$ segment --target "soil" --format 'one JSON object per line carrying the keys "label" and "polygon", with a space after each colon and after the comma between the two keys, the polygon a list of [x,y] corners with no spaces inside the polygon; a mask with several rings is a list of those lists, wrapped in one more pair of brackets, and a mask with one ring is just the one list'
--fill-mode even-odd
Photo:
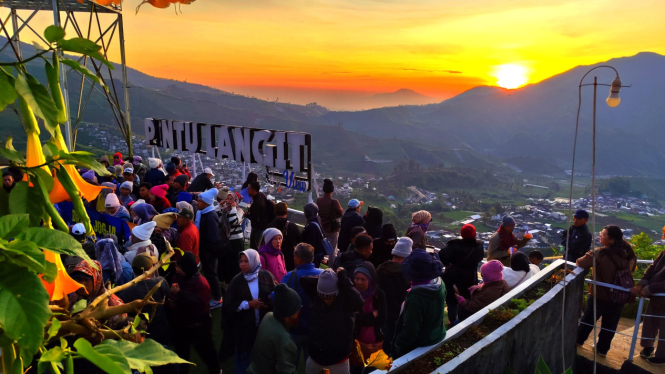
{"label": "soil", "polygon": [[446,343],[439,348],[416,360],[411,364],[402,372],[406,374],[428,374],[432,372],[442,365],[448,362],[510,320],[536,300],[550,290],[552,286],[548,280],[545,280],[528,291],[519,299],[514,299],[506,306],[490,311],[481,324],[477,326],[471,326],[460,336]]}

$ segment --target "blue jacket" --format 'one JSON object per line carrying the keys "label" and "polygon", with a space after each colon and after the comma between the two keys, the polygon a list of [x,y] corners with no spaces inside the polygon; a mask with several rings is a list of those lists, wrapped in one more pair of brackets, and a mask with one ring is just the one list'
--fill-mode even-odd
{"label": "blue jacket", "polygon": [[152,187],[159,185],[164,184],[166,180],[166,177],[164,173],[160,170],[156,168],[153,168],[148,171],[145,176],[144,181],[151,184]]}
{"label": "blue jacket", "polygon": [[289,272],[282,278],[281,283],[287,284],[291,288],[298,292],[302,302],[302,306],[300,316],[300,325],[292,331],[293,334],[302,335],[308,334],[308,318],[310,302],[309,296],[304,291],[300,285],[300,278],[304,276],[319,276],[323,270],[315,267],[313,263],[309,263],[297,266],[295,270]]}

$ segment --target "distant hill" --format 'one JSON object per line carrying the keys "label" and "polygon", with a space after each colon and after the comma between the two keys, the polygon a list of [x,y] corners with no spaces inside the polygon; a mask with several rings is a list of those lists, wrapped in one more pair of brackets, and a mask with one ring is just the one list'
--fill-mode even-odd
{"label": "distant hill", "polygon": [[437,99],[423,95],[410,89],[401,89],[390,93],[384,93],[376,94],[365,99],[359,100],[358,105],[363,106],[366,108],[375,108],[396,106],[405,105],[419,105],[437,103],[441,101]]}

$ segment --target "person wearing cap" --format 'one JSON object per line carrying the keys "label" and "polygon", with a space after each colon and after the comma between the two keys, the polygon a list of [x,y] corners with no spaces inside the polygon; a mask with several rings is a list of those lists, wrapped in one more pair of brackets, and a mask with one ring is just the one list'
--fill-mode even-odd
{"label": "person wearing cap", "polygon": [[199,199],[197,200],[198,210],[195,217],[195,224],[199,231],[199,256],[202,271],[209,284],[212,298],[209,305],[213,308],[217,308],[221,306],[221,300],[222,296],[217,272],[219,253],[221,246],[221,238],[219,230],[219,218],[217,214],[214,210],[214,201],[218,193],[218,189],[212,188],[199,195]]}
{"label": "person wearing cap", "polygon": [[589,230],[587,224],[589,218],[589,214],[586,210],[580,209],[573,214],[573,225],[568,229],[563,231],[560,237],[561,239],[561,244],[565,249],[567,246],[567,254],[566,261],[574,262],[590,250],[592,242],[592,235]]}
{"label": "person wearing cap", "polygon": [[165,208],[171,207],[170,202],[166,198],[166,194],[168,190],[168,185],[163,184],[161,185],[156,185],[150,189],[150,199],[149,204],[153,206],[158,213],[162,213]]}
{"label": "person wearing cap", "polygon": [[[83,223],[77,223],[70,227],[70,234],[77,242],[81,243],[81,245],[86,254],[92,259],[96,259],[95,243],[87,237],[85,227]],[[82,257],[62,254],[61,259],[64,265],[69,273],[79,262],[83,261]]]}
{"label": "person wearing cap", "polygon": [[250,364],[252,351],[260,323],[273,306],[270,295],[278,284],[273,275],[262,267],[259,253],[253,249],[247,249],[239,254],[238,259],[241,272],[234,277],[228,287],[222,310],[222,328],[224,332],[224,338],[220,352],[220,362],[235,354],[235,368],[234,373],[240,374],[245,372]]}
{"label": "person wearing cap", "polygon": [[[161,283],[158,289],[151,297],[158,303],[167,302],[171,295],[170,287],[164,278],[160,276],[155,272],[132,287],[130,287],[118,293],[118,297],[125,303],[130,303],[136,300],[142,300],[157,284]],[[150,338],[163,345],[169,345],[169,329],[168,320],[163,305],[159,305],[156,309],[153,317],[151,318],[146,330]],[[148,271],[155,265],[154,258],[150,257],[147,253],[142,253],[134,257],[131,264],[131,268],[137,277]],[[145,306],[138,315],[147,323],[144,313],[152,313],[153,306]],[[134,319],[135,314],[130,314],[131,319]]]}
{"label": "person wearing cap", "polygon": [[529,242],[530,238],[524,237],[518,240],[513,233],[516,223],[513,217],[507,215],[502,218],[501,227],[490,237],[487,251],[488,255],[487,260],[498,260],[505,266],[510,267],[511,254],[510,249],[512,248],[516,250],[525,246]]}
{"label": "person wearing cap", "polygon": [[[290,271],[295,268],[293,251],[294,251],[296,245],[301,242],[301,233],[296,223],[291,222],[287,219],[288,211],[288,207],[285,202],[274,204],[275,219],[266,226],[269,228],[275,228],[281,232],[283,240],[281,249],[284,256],[286,270]],[[304,209],[306,219],[310,220],[307,216],[308,210]]]}
{"label": "person wearing cap", "polygon": [[[190,252],[194,254],[197,264],[199,263],[199,231],[193,222],[194,214],[189,208],[184,208],[179,211],[176,219],[179,235],[176,247],[185,252]],[[177,261],[181,256],[178,250],[173,254],[173,260]]]}
{"label": "person wearing cap", "polygon": [[124,255],[128,263],[132,263],[135,256],[141,253],[148,253],[148,255],[153,256],[156,260],[158,257],[158,251],[156,247],[150,239],[156,226],[156,222],[150,221],[133,228],[130,237],[130,242],[126,244],[126,251]]}
{"label": "person wearing cap", "polygon": [[316,204],[319,209],[319,215],[324,235],[328,240],[335,253],[329,255],[329,263],[334,263],[337,252],[339,231],[341,227],[340,222],[341,219],[344,214],[344,211],[339,201],[333,198],[334,188],[334,184],[332,180],[328,179],[324,179],[323,188],[323,196],[316,199]]}
{"label": "person wearing cap", "polygon": [[500,261],[496,260],[491,260],[482,265],[480,271],[483,282],[481,286],[472,286],[469,291],[470,295],[468,299],[456,293],[456,297],[460,306],[458,314],[458,321],[462,321],[495,301],[510,291],[509,287],[503,278],[503,273],[504,267]]}
{"label": "person wearing cap", "polygon": [[267,197],[260,190],[260,183],[257,181],[253,181],[248,184],[247,191],[248,194],[251,198],[251,204],[246,215],[246,217],[251,221],[250,248],[259,248],[262,234],[273,219],[274,215],[274,206],[272,212],[269,212],[270,206],[274,204],[268,203]]}
{"label": "person wearing cap", "polygon": [[392,251],[397,241],[397,235],[396,230],[393,224],[387,223],[381,229],[381,233],[379,237],[373,240],[373,246],[372,253],[369,258],[369,260],[377,269],[382,264],[392,258]]}
{"label": "person wearing cap", "polygon": [[264,244],[260,247],[259,251],[262,268],[272,273],[276,279],[282,279],[287,272],[285,266],[284,255],[281,250],[283,239],[281,232],[279,230],[272,228],[264,230],[262,242]]}
{"label": "person wearing cap", "polygon": [[360,226],[364,226],[365,222],[363,216],[359,213],[363,203],[356,199],[353,199],[348,202],[348,207],[343,216],[342,215],[341,225],[338,242],[338,248],[340,248],[340,252],[347,250],[351,241],[351,230],[355,227]]}
{"label": "person wearing cap", "polygon": [[203,172],[195,177],[190,183],[189,187],[187,188],[187,192],[191,193],[198,192],[203,192],[212,188],[215,188],[211,180],[214,175],[210,167],[206,167]]}
{"label": "person wearing cap", "polygon": [[239,197],[235,192],[229,192],[228,187],[223,187],[218,193],[217,198],[220,202],[220,220],[224,219],[228,221],[229,234],[228,239],[228,244],[224,253],[220,253],[219,275],[226,285],[229,285],[234,276],[238,274],[240,270],[237,259],[241,251],[244,251],[244,236],[242,228],[242,222],[244,218],[244,211],[238,207]]}
{"label": "person wearing cap", "polygon": [[414,249],[426,249],[427,243],[427,238],[426,233],[428,230],[428,228],[432,221],[432,216],[428,211],[422,210],[412,214],[412,223],[410,227],[406,230],[406,236],[412,239]]}
{"label": "person wearing cap", "polygon": [[454,322],[457,318],[457,311],[458,305],[454,289],[456,287],[460,295],[466,298],[470,298],[469,288],[478,284],[478,277],[477,273],[478,265],[484,258],[484,246],[482,241],[476,238],[476,230],[474,226],[470,224],[465,224],[461,229],[461,239],[454,239],[449,241],[439,252],[439,258],[445,267],[445,271],[442,278],[446,288],[446,299],[449,321]]}
{"label": "person wearing cap", "polygon": [[131,196],[131,195],[133,188],[133,183],[130,181],[126,181],[122,183],[121,182],[119,190],[117,194],[120,201],[123,206],[126,207],[131,202],[135,201],[135,198]]}
{"label": "person wearing cap", "polygon": [[127,210],[120,202],[117,195],[113,193],[109,193],[105,199],[105,204],[106,212],[109,216],[114,217],[126,222],[131,222],[131,216]]}
{"label": "person wearing cap", "polygon": [[300,285],[300,278],[307,276],[318,276],[324,270],[316,268],[313,262],[315,255],[315,249],[310,245],[306,243],[301,243],[296,246],[294,253],[295,269],[287,273],[281,280],[281,282],[297,292],[302,301],[302,307],[299,326],[291,330],[293,339],[296,342],[298,362],[302,350],[304,357],[305,362],[309,356],[308,346],[309,326],[309,316],[310,298],[304,291]]}
{"label": "person wearing cap", "polygon": [[261,322],[252,351],[251,360],[247,373],[252,374],[271,374],[292,373],[296,372],[298,362],[296,345],[289,333],[289,329],[298,326],[300,312],[302,304],[299,294],[284,284],[280,284],[275,287],[273,299],[273,312],[268,312]]}
{"label": "person wearing cap", "polygon": [[300,279],[300,284],[303,290],[311,300],[309,312],[309,337],[308,341],[309,357],[306,362],[306,373],[320,373],[323,368],[329,369],[330,374],[336,374],[349,373],[349,357],[354,346],[353,337],[356,314],[362,311],[364,304],[364,300],[347,275],[347,270],[340,268],[336,272],[331,269],[325,269],[318,277],[312,276],[305,276]]}
{"label": "person wearing cap", "polygon": [[175,207],[177,202],[182,200],[179,197],[181,193],[188,194],[185,190],[188,180],[186,175],[180,175],[175,177],[173,181],[172,185],[169,189],[167,194],[167,198],[169,201],[172,207]]}
{"label": "person wearing cap", "polygon": [[398,358],[416,348],[430,345],[440,342],[445,337],[446,331],[443,323],[444,311],[445,289],[440,278],[443,266],[437,258],[430,255],[422,249],[414,249],[408,257],[401,264],[402,272],[406,279],[410,281],[411,287],[406,295],[403,307],[395,326],[395,334],[393,340],[393,358]]}
{"label": "person wearing cap", "polygon": [[333,270],[342,267],[351,273],[354,271],[357,266],[369,259],[373,250],[373,240],[368,234],[358,234],[354,240],[354,249],[340,254],[336,259],[336,262],[333,266]]}
{"label": "person wearing cap", "polygon": [[138,183],[136,174],[134,174],[134,169],[129,167],[123,169],[122,176],[123,183],[128,181],[131,185],[131,196],[132,194],[134,199],[138,198],[139,194],[139,190],[140,184]]}
{"label": "person wearing cap", "polygon": [[[171,296],[165,305],[167,314],[172,344],[177,355],[181,358],[189,361],[190,354],[192,345],[210,373],[220,373],[220,367],[216,356],[212,334],[212,322],[209,303],[210,297],[210,288],[206,279],[199,273],[193,253],[187,251],[175,265],[176,274],[174,275],[170,290]],[[179,374],[187,374],[192,364],[180,364]]]}
{"label": "person wearing cap", "polygon": [[397,321],[410,284],[406,279],[402,273],[401,266],[402,262],[411,254],[413,242],[409,237],[399,237],[391,252],[393,258],[381,264],[377,269],[377,282],[380,288],[385,292],[386,296],[387,314],[386,321],[382,327],[382,331],[384,335],[383,349],[386,354],[392,354],[392,342],[395,330],[395,326]]}

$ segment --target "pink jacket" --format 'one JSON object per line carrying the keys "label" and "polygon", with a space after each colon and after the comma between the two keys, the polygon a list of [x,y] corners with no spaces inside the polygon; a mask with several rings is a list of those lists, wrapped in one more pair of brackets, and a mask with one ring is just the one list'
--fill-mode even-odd
{"label": "pink jacket", "polygon": [[263,269],[268,271],[277,279],[281,279],[285,276],[287,272],[285,267],[284,256],[280,251],[279,255],[273,255],[267,252],[260,252],[261,266]]}

